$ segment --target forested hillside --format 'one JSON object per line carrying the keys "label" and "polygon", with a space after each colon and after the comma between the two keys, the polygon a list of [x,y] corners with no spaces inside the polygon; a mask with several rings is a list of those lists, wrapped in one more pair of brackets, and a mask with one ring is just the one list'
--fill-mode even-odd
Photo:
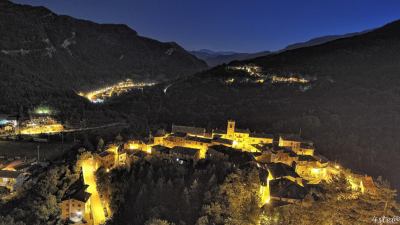
{"label": "forested hillside", "polygon": [[58,15],[43,7],[36,7],[14,4],[5,0],[0,2],[0,65],[0,102],[4,108],[14,107],[16,104],[25,105],[29,102],[35,103],[45,99],[42,96],[59,101],[59,97],[64,96],[67,101],[73,91],[79,91],[103,86],[110,83],[127,79],[141,80],[164,81],[191,74],[206,68],[206,64],[191,55],[175,43],[164,43],[148,38],[139,36],[137,32],[125,25],[111,24],[99,24],[66,16]]}
{"label": "forested hillside", "polygon": [[296,75],[311,78],[310,88],[305,91],[299,84],[258,83],[240,82],[227,85],[226,80],[236,76],[250,76],[244,72],[233,72],[223,65],[188,79],[175,82],[165,94],[160,90],[152,90],[139,95],[126,95],[109,104],[111,108],[131,115],[136,114],[144,115],[147,124],[166,127],[172,123],[191,124],[210,128],[221,127],[226,120],[232,118],[239,122],[240,126],[254,130],[280,133],[289,132],[300,133],[303,137],[315,140],[318,150],[329,158],[335,160],[361,173],[367,173],[376,177],[381,176],[389,180],[395,187],[400,188],[398,176],[400,156],[399,151],[400,143],[397,134],[400,134],[400,88],[400,22],[396,21],[383,27],[362,35],[337,40],[322,45],[288,51],[280,54],[266,56],[243,62],[234,62],[230,66],[252,64],[261,66],[264,74],[286,76]]}

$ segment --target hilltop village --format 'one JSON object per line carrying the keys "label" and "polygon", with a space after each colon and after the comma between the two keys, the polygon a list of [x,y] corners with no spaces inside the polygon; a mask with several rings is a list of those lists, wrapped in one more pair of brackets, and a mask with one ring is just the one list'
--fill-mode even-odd
{"label": "hilltop village", "polygon": [[252,64],[245,64],[247,65],[233,66],[226,66],[227,71],[232,71],[238,73],[245,73],[247,78],[239,77],[229,77],[224,80],[225,84],[230,85],[241,83],[269,84],[287,84],[298,85],[301,91],[306,91],[312,87],[312,82],[316,80],[316,78],[312,78],[304,76],[300,74],[294,73],[289,73],[284,75],[280,74],[271,73],[263,71],[262,67]]}
{"label": "hilltop village", "polygon": [[102,152],[94,153],[78,162],[82,167],[81,177],[67,191],[60,204],[62,219],[76,222],[85,221],[91,224],[101,224],[112,215],[109,205],[110,199],[110,193],[98,193],[95,174],[98,169],[102,167],[108,172],[116,168],[127,168],[138,158],[149,156],[155,157],[184,166],[194,165],[203,159],[228,160],[237,168],[256,167],[259,174],[260,184],[259,191],[260,207],[268,205],[302,204],[309,191],[323,181],[328,182],[336,175],[343,174],[351,185],[353,193],[352,198],[357,198],[361,195],[366,193],[374,195],[378,191],[371,176],[355,174],[336,163],[328,161],[324,156],[318,154],[312,141],[302,139],[299,135],[293,135],[256,133],[249,130],[237,128],[235,121],[229,120],[225,130],[215,129],[209,132],[204,128],[185,126],[172,125],[171,132],[159,130],[147,140],[134,140],[109,144]]}

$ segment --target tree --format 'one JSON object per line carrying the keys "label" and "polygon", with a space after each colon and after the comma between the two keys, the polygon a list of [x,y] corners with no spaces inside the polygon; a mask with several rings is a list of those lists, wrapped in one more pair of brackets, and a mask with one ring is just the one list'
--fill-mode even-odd
{"label": "tree", "polygon": [[12,217],[8,215],[9,216],[2,217],[4,216],[0,216],[0,225],[25,225],[25,223],[18,221],[20,222],[15,221]]}
{"label": "tree", "polygon": [[171,223],[165,220],[157,219],[152,219],[148,220],[145,224],[146,225],[174,225],[174,223]]}
{"label": "tree", "polygon": [[101,151],[104,147],[104,143],[105,144],[103,139],[101,138],[100,137],[97,145],[97,151]]}

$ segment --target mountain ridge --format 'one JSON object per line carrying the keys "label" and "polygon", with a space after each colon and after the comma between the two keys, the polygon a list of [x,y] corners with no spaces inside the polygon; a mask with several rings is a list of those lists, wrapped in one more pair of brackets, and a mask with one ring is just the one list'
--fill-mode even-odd
{"label": "mountain ridge", "polygon": [[239,60],[246,60],[270,54],[275,54],[286,51],[294,49],[313,46],[322,44],[339,39],[343,38],[350,37],[366,33],[371,31],[374,29],[370,29],[359,32],[355,32],[339,35],[327,35],[319,37],[313,38],[303,42],[299,42],[287,45],[286,47],[280,50],[276,51],[263,51],[252,53],[246,53],[230,51],[215,51],[207,49],[193,50],[189,52],[194,55],[198,58],[206,61],[209,66],[212,67],[226,63],[229,63],[233,61]]}
{"label": "mountain ridge", "polygon": [[[6,104],[18,104],[19,100],[26,103],[21,96],[31,96],[30,90],[36,94],[42,90],[54,93],[60,90],[86,90],[105,85],[129,78],[135,80],[150,80],[159,82],[189,75],[207,68],[206,63],[191,55],[176,43],[165,43],[149,38],[140,36],[136,31],[123,24],[100,24],[63,15],[58,15],[44,7],[37,7],[15,4],[9,1],[0,1],[0,32],[4,35],[0,35],[0,77],[3,81],[2,84],[9,83],[15,88],[11,89],[7,86],[0,85],[5,95],[18,101],[12,102],[7,98],[3,99]],[[39,101],[32,99],[33,103]]]}

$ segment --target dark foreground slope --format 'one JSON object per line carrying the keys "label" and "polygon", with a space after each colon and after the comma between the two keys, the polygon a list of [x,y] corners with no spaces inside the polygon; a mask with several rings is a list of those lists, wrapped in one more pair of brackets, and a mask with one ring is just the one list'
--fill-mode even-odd
{"label": "dark foreground slope", "polygon": [[400,155],[399,149],[400,117],[400,21],[362,35],[338,40],[317,46],[298,49],[234,64],[247,64],[252,63],[263,67],[264,73],[273,73],[284,76],[293,73],[316,78],[309,90],[302,92],[296,84],[263,84],[235,83],[228,85],[224,82],[227,78],[245,76],[228,70],[221,66],[186,80],[173,84],[165,94],[158,90],[140,95],[128,95],[116,100],[111,106],[115,109],[134,114],[147,113],[147,121],[151,124],[159,124],[184,123],[211,128],[222,127],[228,119],[236,119],[240,127],[261,131],[301,133],[303,137],[315,140],[319,152],[361,173],[367,173],[376,177],[383,176],[399,188]]}
{"label": "dark foreground slope", "polygon": [[2,105],[11,105],[16,101],[24,102],[35,95],[65,95],[58,90],[82,90],[129,78],[137,80],[147,80],[164,81],[193,73],[206,68],[206,64],[191,55],[175,43],[165,43],[139,36],[136,32],[125,25],[98,24],[88,21],[80,20],[65,16],[56,15],[44,7],[35,7],[14,4],[5,0],[1,0],[0,5],[0,98]]}

